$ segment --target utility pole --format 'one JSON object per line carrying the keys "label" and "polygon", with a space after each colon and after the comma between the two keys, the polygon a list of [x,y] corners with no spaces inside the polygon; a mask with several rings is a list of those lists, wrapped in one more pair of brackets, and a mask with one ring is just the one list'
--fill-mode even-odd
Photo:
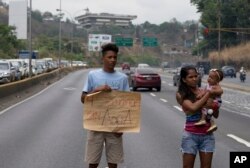
{"label": "utility pole", "polygon": [[197,52],[198,62],[200,60],[200,56],[199,45],[199,22],[198,20],[197,27],[197,31],[195,32],[196,38],[197,42],[196,40],[197,46]]}
{"label": "utility pole", "polygon": [[60,1],[59,16],[59,54],[58,63],[60,65],[58,65],[60,69],[61,65],[61,19],[62,15],[61,10],[61,0]]}
{"label": "utility pole", "polygon": [[70,18],[71,26],[71,31],[70,35],[71,43],[70,41],[71,46],[71,50],[70,48],[71,54],[71,59],[70,63],[71,61],[71,65],[72,67],[72,62],[73,50],[74,36],[74,26],[75,24],[74,19],[71,14],[67,11],[63,9],[56,9],[56,11],[59,11],[60,21],[63,17],[64,14],[66,14],[61,12],[66,12]]}
{"label": "utility pole", "polygon": [[31,22],[32,18],[32,0],[30,0],[30,4],[29,19],[29,77],[32,77],[32,64],[31,66],[32,62],[32,52],[33,54],[32,49],[32,20]]}
{"label": "utility pole", "polygon": [[221,0],[217,0],[218,4],[218,55],[220,58],[221,44]]}

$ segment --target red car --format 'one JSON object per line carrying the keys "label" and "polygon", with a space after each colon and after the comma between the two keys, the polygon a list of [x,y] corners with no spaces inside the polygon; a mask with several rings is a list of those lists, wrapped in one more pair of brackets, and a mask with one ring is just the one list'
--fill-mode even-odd
{"label": "red car", "polygon": [[122,70],[126,70],[124,69],[129,70],[130,70],[130,64],[126,62],[124,62],[121,67],[122,67]]}
{"label": "red car", "polygon": [[129,80],[130,82],[130,86],[132,87],[133,91],[136,91],[138,87],[139,88],[149,88],[147,89],[152,90],[154,87],[157,91],[161,91],[161,78],[159,74],[154,72],[152,69],[144,68],[136,68],[134,73],[132,73]]}

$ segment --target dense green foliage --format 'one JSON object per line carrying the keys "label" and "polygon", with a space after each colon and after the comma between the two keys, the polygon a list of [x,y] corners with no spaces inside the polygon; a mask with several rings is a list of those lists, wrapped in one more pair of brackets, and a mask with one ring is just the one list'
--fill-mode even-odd
{"label": "dense green foliage", "polygon": [[[153,37],[157,37],[159,46],[163,45],[168,46],[183,46],[185,40],[189,40],[193,45],[195,40],[196,24],[198,24],[194,21],[188,21],[183,23],[179,22],[175,19],[173,19],[168,22],[166,21],[159,25],[153,24],[147,21],[145,23],[138,25],[132,25],[132,24],[128,27],[121,27],[113,25],[96,27],[92,27],[91,29],[78,29],[74,21],[68,18],[63,18],[67,20],[62,22],[61,28],[62,28],[61,48],[62,52],[62,59],[81,60],[86,57],[88,34],[109,34],[113,36],[113,41],[116,36],[121,36],[133,38],[137,43],[142,43],[142,38],[146,36]],[[42,58],[47,57],[58,58],[59,41],[58,37],[59,33],[59,24],[58,15],[54,15],[49,12],[42,13],[37,10],[32,12],[32,48],[39,51],[39,57]],[[121,58],[127,61],[135,64],[138,62],[144,62],[152,64],[150,65],[155,65],[159,63],[159,61],[156,55],[162,55],[161,47],[157,49],[158,53],[156,54],[149,53],[145,49],[144,57],[140,54],[132,52],[128,54],[127,53]],[[12,53],[12,57],[16,57],[16,53],[19,48],[12,47],[16,50],[7,50]],[[22,46],[22,50],[27,50],[29,40],[25,40],[26,44]],[[184,29],[187,29],[187,33],[185,33],[190,35],[185,35]],[[128,51],[131,49],[127,48],[126,50]],[[6,53],[5,49],[2,53]],[[0,13],[0,18],[3,17]],[[93,59],[93,65],[95,62]]]}
{"label": "dense green foliage", "polygon": [[[157,37],[159,46],[157,55],[160,56],[167,50],[185,47],[193,48],[193,54],[207,56],[209,52],[218,49],[218,34],[221,33],[220,44],[221,48],[233,46],[250,41],[250,0],[191,0],[189,1],[197,7],[197,11],[201,13],[200,23],[205,27],[198,29],[198,22],[194,21],[178,22],[174,17],[171,21],[166,21],[158,25],[150,23],[149,21],[138,25],[131,25],[128,27],[120,27],[112,25],[106,26],[101,26],[97,28],[85,29],[78,29],[71,17],[67,19],[67,15],[64,16],[61,28],[62,28],[62,37],[61,46],[63,59],[77,60],[81,60],[86,57],[88,33],[99,34],[111,34],[113,37],[118,36],[132,37],[137,44],[141,43],[142,37],[149,36]],[[58,14],[54,15],[48,11],[43,13],[38,10],[32,11],[32,48],[39,51],[39,55],[41,58],[46,57],[51,57],[58,58],[59,40],[58,41],[59,31],[59,19]],[[0,12],[0,21],[5,24],[0,25],[0,58],[16,57],[16,54],[19,49],[27,49],[28,41],[17,40],[14,33],[14,28],[7,26],[7,14],[2,15]],[[145,52],[143,56],[137,52],[132,52],[121,57],[121,62],[128,62],[135,64],[138,62],[143,62],[155,65],[159,63],[160,59],[150,52]],[[204,37],[197,42],[198,30]],[[8,7],[7,4],[1,3],[7,12]],[[208,28],[208,32],[204,34],[204,28]]]}
{"label": "dense green foliage", "polygon": [[16,53],[16,51],[24,46],[23,42],[21,40],[17,40],[16,35],[14,33],[15,28],[6,25],[0,24],[0,58],[8,58],[15,57]]}
{"label": "dense green foliage", "polygon": [[[205,37],[202,43],[199,47],[203,52],[207,52],[218,49],[218,45],[220,44],[221,48],[233,46],[237,45],[241,43],[244,43],[250,40],[250,18],[249,20],[250,12],[250,0],[191,0],[191,2],[197,6],[197,10],[201,13],[201,18],[200,20],[203,25],[208,28],[209,32],[205,34]],[[220,31],[220,43],[218,43],[218,35]]]}

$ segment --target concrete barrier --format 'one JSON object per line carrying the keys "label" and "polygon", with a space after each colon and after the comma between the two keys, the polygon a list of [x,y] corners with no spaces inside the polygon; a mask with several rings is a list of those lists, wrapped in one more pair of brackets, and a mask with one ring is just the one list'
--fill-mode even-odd
{"label": "concrete barrier", "polygon": [[46,83],[44,82],[49,82],[50,80],[58,78],[59,79],[71,72],[84,68],[79,66],[77,67],[68,67],[57,69],[53,71],[35,76],[18,81],[9,83],[7,84],[0,85],[0,98],[2,98],[16,93],[20,91],[26,90],[31,87],[35,85],[42,84]]}

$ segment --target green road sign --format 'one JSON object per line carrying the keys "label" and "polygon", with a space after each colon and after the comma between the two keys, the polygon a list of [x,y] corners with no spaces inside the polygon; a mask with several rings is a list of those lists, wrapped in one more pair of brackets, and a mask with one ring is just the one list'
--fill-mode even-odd
{"label": "green road sign", "polygon": [[143,46],[146,47],[154,47],[158,46],[158,43],[157,38],[153,37],[143,37]]}
{"label": "green road sign", "polygon": [[133,46],[133,38],[128,38],[120,37],[116,37],[115,40],[116,45],[119,46],[125,46],[129,47]]}

